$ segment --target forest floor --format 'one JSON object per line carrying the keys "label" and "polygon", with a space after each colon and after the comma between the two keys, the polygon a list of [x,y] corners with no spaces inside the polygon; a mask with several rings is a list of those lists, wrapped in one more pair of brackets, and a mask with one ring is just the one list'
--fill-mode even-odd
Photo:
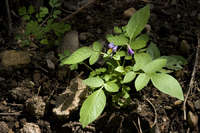
{"label": "forest floor", "polygon": [[[0,51],[5,54],[5,51],[12,50],[17,51],[19,50],[28,51],[29,58],[23,53],[19,54],[20,58],[25,58],[26,65],[22,65],[15,67],[6,67],[1,64],[0,71],[0,133],[5,133],[10,132],[18,133],[25,123],[33,123],[39,126],[42,133],[94,133],[98,132],[107,133],[150,133],[198,133],[200,129],[200,122],[197,121],[200,119],[200,90],[199,86],[200,70],[199,64],[194,68],[195,64],[200,58],[195,59],[198,54],[198,35],[200,28],[200,0],[151,0],[124,0],[100,0],[95,2],[67,20],[72,25],[72,30],[78,32],[80,45],[88,45],[97,40],[101,40],[105,41],[105,35],[111,32],[114,26],[121,26],[127,24],[129,18],[124,17],[124,12],[128,9],[132,7],[137,10],[143,7],[147,4],[151,4],[151,12],[150,19],[148,23],[151,28],[150,33],[153,42],[157,43],[162,55],[180,55],[186,58],[188,62],[182,69],[172,74],[179,82],[183,88],[184,96],[188,98],[183,102],[160,92],[151,85],[139,92],[131,94],[132,101],[129,107],[123,108],[118,108],[111,105],[107,106],[101,116],[90,125],[83,129],[79,122],[79,109],[71,113],[67,119],[60,119],[56,117],[52,110],[56,105],[56,97],[60,95],[67,88],[74,77],[84,70],[83,77],[88,73],[86,68],[75,72],[70,72],[68,68],[59,66],[58,51],[54,48],[47,49],[39,48],[25,48],[19,47],[15,40],[11,37],[7,35],[5,16],[0,17],[0,21],[3,25],[0,34]],[[28,104],[35,104],[34,97],[36,97],[37,101],[41,101],[39,104],[40,108],[38,116],[33,115],[27,111]],[[8,65],[16,59],[9,60]],[[192,79],[193,85],[192,89],[190,83]],[[0,54],[2,60],[3,54]],[[8,56],[9,59],[14,56]]]}

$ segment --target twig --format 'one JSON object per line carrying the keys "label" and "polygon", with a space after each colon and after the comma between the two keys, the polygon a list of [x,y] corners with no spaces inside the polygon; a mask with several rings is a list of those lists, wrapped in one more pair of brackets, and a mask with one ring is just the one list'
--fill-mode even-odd
{"label": "twig", "polygon": [[80,12],[91,4],[95,2],[97,0],[89,0],[89,2],[81,7],[71,14],[62,19],[62,21],[65,21],[71,18]]}
{"label": "twig", "polygon": [[138,116],[138,125],[140,133],[143,133],[142,128],[141,130],[140,118]]}
{"label": "twig", "polygon": [[23,111],[18,111],[20,112],[16,112],[6,113],[0,113],[1,116],[12,115],[21,115],[21,112]]}
{"label": "twig", "polygon": [[11,35],[12,31],[12,21],[11,17],[9,4],[8,0],[5,0],[7,11],[8,19],[9,31],[9,35]]}
{"label": "twig", "polygon": [[135,126],[138,132],[139,133],[140,132],[138,127],[134,120],[132,122]]}
{"label": "twig", "polygon": [[154,127],[157,122],[157,115],[158,117],[157,112],[154,105],[153,105],[149,99],[144,99],[153,107],[155,115],[154,122],[151,126],[151,128]]}
{"label": "twig", "polygon": [[184,116],[184,120],[188,119],[187,118],[186,109],[186,102],[191,91],[194,87],[195,78],[195,74],[197,70],[198,65],[199,63],[198,62],[199,58],[200,46],[200,33],[197,33],[198,42],[196,54],[195,61],[195,63],[193,67],[193,71],[191,77],[190,83],[189,84],[189,88],[187,92],[186,96],[184,100],[183,106]]}

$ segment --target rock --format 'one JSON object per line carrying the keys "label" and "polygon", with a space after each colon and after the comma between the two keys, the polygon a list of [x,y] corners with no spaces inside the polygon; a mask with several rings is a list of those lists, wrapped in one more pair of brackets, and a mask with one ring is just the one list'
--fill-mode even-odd
{"label": "rock", "polygon": [[8,50],[1,53],[1,62],[4,67],[16,66],[29,64],[31,61],[30,57],[27,52],[21,51],[12,50]]}
{"label": "rock", "polygon": [[196,100],[194,104],[195,108],[199,110],[200,110],[200,99],[198,100]]}
{"label": "rock", "polygon": [[23,87],[15,87],[17,88],[13,88],[10,92],[12,97],[15,101],[22,102],[26,100],[32,96],[31,91],[29,88]]}
{"label": "rock", "polygon": [[183,54],[188,55],[190,52],[191,47],[186,40],[182,40],[181,43],[180,48],[179,48],[182,53]]}
{"label": "rock", "polygon": [[85,83],[84,85],[81,78],[77,77],[71,80],[69,87],[67,87],[65,91],[56,98],[56,106],[57,107],[53,108],[53,112],[59,120],[60,119],[65,119],[69,118],[69,115],[76,110],[77,110],[79,105],[83,102],[83,98],[85,98],[86,94],[86,88]]}
{"label": "rock", "polygon": [[47,64],[47,65],[49,69],[53,69],[54,71],[55,67],[55,64],[49,59],[46,60]]}
{"label": "rock", "polygon": [[64,37],[63,41],[61,45],[58,49],[58,53],[61,54],[65,54],[63,53],[67,50],[71,51],[69,52],[72,53],[79,48],[79,47],[78,32],[76,31],[71,31],[67,33],[66,33]]}
{"label": "rock", "polygon": [[198,116],[194,114],[190,111],[188,113],[188,121],[189,125],[193,128],[197,126],[198,124]]}
{"label": "rock", "polygon": [[92,36],[94,35],[89,32],[82,32],[81,34],[80,32],[79,38],[81,41],[85,41],[92,37],[94,37]]}
{"label": "rock", "polygon": [[134,8],[130,8],[126,10],[125,10],[123,14],[124,17],[129,18],[136,12],[136,9]]}
{"label": "rock", "polygon": [[33,96],[33,97],[28,99],[25,103],[27,113],[34,117],[38,119],[39,118],[44,116],[45,111],[45,107],[46,105],[42,98],[43,97],[37,96]]}
{"label": "rock", "polygon": [[47,65],[49,69],[53,69],[54,71],[55,67],[55,64],[59,63],[58,62],[58,60],[55,56],[55,55],[54,51],[51,51],[47,53],[45,57],[46,59]]}
{"label": "rock", "polygon": [[9,128],[7,124],[3,121],[0,121],[0,133],[13,133],[12,129]]}
{"label": "rock", "polygon": [[21,130],[20,128],[20,133],[41,133],[41,131],[38,125],[37,125],[33,123],[25,123],[25,124]]}

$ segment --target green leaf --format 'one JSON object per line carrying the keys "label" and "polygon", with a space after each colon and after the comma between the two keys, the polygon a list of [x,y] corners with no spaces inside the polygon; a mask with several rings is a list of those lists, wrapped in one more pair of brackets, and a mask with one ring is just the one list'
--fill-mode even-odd
{"label": "green leaf", "polygon": [[55,10],[53,13],[53,17],[56,18],[57,18],[57,16],[61,14],[61,11],[59,10]]}
{"label": "green leaf", "polygon": [[91,65],[95,64],[98,60],[100,55],[100,52],[92,52],[94,53],[90,56],[89,61],[90,66]]}
{"label": "green leaf", "polygon": [[27,21],[30,20],[30,16],[29,15],[25,15],[24,14],[23,19]]}
{"label": "green leaf", "polygon": [[131,40],[135,38],[137,35],[141,33],[141,32],[144,28],[147,23],[150,16],[150,6],[148,5],[143,8],[139,10],[135,13],[133,15],[129,21],[126,27],[126,30],[128,35]]}
{"label": "green leaf", "polygon": [[166,59],[162,59],[158,58],[160,59],[156,59],[144,66],[142,69],[145,73],[153,73],[160,70],[165,66],[166,66],[167,60]]}
{"label": "green leaf", "polygon": [[114,29],[114,33],[119,34],[123,32],[121,28],[117,26],[115,26]]}
{"label": "green leaf", "polygon": [[125,76],[124,75],[123,83],[129,83],[130,82],[135,78],[136,74],[136,73],[132,71],[128,71],[130,72],[127,72]]}
{"label": "green leaf", "polygon": [[101,53],[102,48],[103,48],[101,44],[102,43],[100,43],[97,41],[93,43],[92,47],[94,51],[89,60],[90,65],[91,65],[95,64],[98,60]]}
{"label": "green leaf", "polygon": [[143,68],[143,66],[146,66],[150,61],[151,63],[152,59],[150,55],[146,53],[137,53],[137,55],[136,53],[134,57],[136,62],[136,63],[133,68],[134,71],[137,71]]}
{"label": "green leaf", "polygon": [[31,4],[28,9],[28,12],[30,15],[34,13],[35,11],[35,9]]}
{"label": "green leaf", "polygon": [[112,82],[108,82],[104,84],[105,89],[109,92],[118,92],[119,91],[119,87],[116,83]]}
{"label": "green leaf", "polygon": [[124,69],[124,67],[122,66],[117,66],[119,67],[115,68],[115,71],[122,73],[125,72]]}
{"label": "green leaf", "polygon": [[176,79],[171,76],[167,74],[161,73],[156,73],[152,75],[151,76],[151,80],[154,86],[162,92],[167,94],[173,97],[175,97],[181,100],[184,100],[184,98],[181,86],[180,85]]}
{"label": "green leaf", "polygon": [[182,66],[187,64],[187,60],[181,56],[177,56],[173,55],[174,56],[163,56],[160,58],[167,59],[167,63],[166,67],[169,69],[175,70],[179,70],[183,68]]}
{"label": "green leaf", "polygon": [[95,41],[92,45],[93,50],[96,52],[101,52],[101,51],[103,47],[101,43],[97,41]]}
{"label": "green leaf", "polygon": [[146,87],[150,79],[150,77],[144,73],[140,73],[142,74],[139,74],[135,81],[135,87],[137,91],[139,91],[145,87],[145,85]]}
{"label": "green leaf", "polygon": [[26,15],[26,7],[22,7],[20,8],[19,8],[18,12],[20,16],[22,16]]}
{"label": "green leaf", "polygon": [[48,40],[47,39],[43,39],[39,42],[42,44],[48,45],[46,44],[48,44]]}
{"label": "green leaf", "polygon": [[133,50],[135,50],[143,48],[147,45],[148,40],[149,42],[149,36],[147,34],[143,34],[138,37],[133,41],[132,41],[130,45]]}
{"label": "green leaf", "polygon": [[122,45],[127,45],[128,43],[128,39],[125,35],[121,34],[122,35],[114,35],[116,36],[111,35],[107,35],[107,37],[106,37],[108,41],[108,42],[113,43],[115,44],[113,45],[124,46]]}
{"label": "green leaf", "polygon": [[85,46],[85,47],[80,48],[76,51],[74,53],[73,52],[71,56],[62,60],[61,65],[68,64],[75,64],[79,63],[83,61],[89,57],[92,56],[90,55],[94,53],[93,52],[91,48]]}
{"label": "green leaf", "polygon": [[101,86],[105,83],[104,82],[100,77],[92,77],[88,78],[84,80],[83,79],[83,83],[84,83],[89,86],[91,87],[95,87],[96,88]]}
{"label": "green leaf", "polygon": [[40,17],[44,17],[49,13],[48,8],[44,7],[40,7],[39,17],[40,15]]}
{"label": "green leaf", "polygon": [[101,89],[98,90],[94,92],[86,99],[82,105],[82,106],[80,110],[80,120],[79,120],[83,127],[83,128],[85,127],[92,122],[102,113],[104,108],[105,108],[106,102],[106,97],[103,90]]}
{"label": "green leaf", "polygon": [[155,43],[153,43],[151,42],[149,46],[147,48],[147,52],[150,56],[151,55],[152,58],[155,59],[160,57],[160,52],[158,48]]}

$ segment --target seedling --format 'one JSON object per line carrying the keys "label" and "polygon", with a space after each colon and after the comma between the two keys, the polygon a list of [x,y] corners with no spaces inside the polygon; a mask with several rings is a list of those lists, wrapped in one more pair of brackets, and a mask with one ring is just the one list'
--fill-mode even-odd
{"label": "seedling", "polygon": [[145,88],[150,82],[159,90],[164,93],[181,100],[184,100],[182,89],[178,81],[173,77],[169,73],[182,68],[182,64],[183,65],[187,63],[183,57],[179,56],[160,56],[160,52],[158,48],[155,43],[151,42],[148,35],[142,32],[146,25],[150,16],[150,6],[148,5],[143,8],[139,10],[132,16],[127,25],[120,27],[115,27],[114,30],[115,34],[106,35],[108,36],[106,38],[109,43],[107,52],[103,52],[103,48],[100,42],[97,41],[93,43],[91,47],[86,46],[82,47],[73,53],[69,57],[61,59],[61,65],[67,64],[70,65],[79,64],[88,59],[89,59],[89,63],[88,67],[94,64],[98,61],[99,57],[102,56],[105,63],[102,67],[94,70],[90,68],[92,70],[88,78],[83,81],[87,86],[89,86],[92,92],[87,98],[82,105],[80,112],[80,121],[84,127],[96,119],[101,114],[105,107],[106,103],[106,95],[111,95],[114,103],[120,106],[128,105],[130,98],[129,92],[131,89],[135,89],[139,91]]}

